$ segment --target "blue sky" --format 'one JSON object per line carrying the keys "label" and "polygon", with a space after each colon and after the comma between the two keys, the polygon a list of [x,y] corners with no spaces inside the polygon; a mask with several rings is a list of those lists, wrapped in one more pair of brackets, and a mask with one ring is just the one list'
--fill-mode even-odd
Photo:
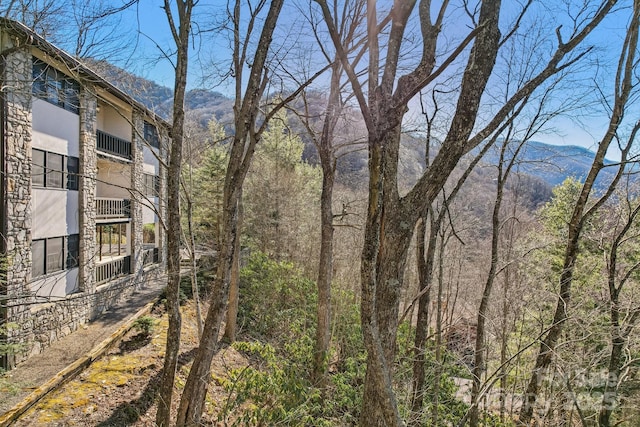
{"label": "blue sky", "polygon": [[[129,10],[123,18],[123,23],[133,31],[139,26],[140,34],[134,55],[137,60],[130,71],[168,87],[173,87],[173,68],[167,59],[151,61],[159,57],[160,53],[155,44],[162,46],[172,46],[173,42],[161,0],[140,0],[139,5],[134,9]],[[592,149],[603,133],[606,123],[605,116],[595,114],[578,124],[566,116],[556,120],[553,127],[559,132],[542,134],[535,139],[548,143],[566,145],[578,145]],[[613,16],[603,23],[601,29],[591,37],[590,42],[599,48],[601,75],[606,74],[605,68],[615,64],[615,57],[619,50],[619,45],[626,22],[621,13]],[[202,87],[202,69],[207,70],[207,66],[202,67],[202,61],[228,60],[229,53],[226,40],[215,40],[199,38],[195,40],[197,47],[191,54],[192,63],[190,67],[189,88]],[[197,11],[206,11],[206,19],[210,21],[223,13],[227,3],[226,0],[201,0],[197,7]],[[232,93],[229,87],[219,86],[213,89],[228,95]],[[195,20],[203,25],[198,28],[205,28],[208,24],[203,23],[203,18],[199,16]],[[541,7],[552,7],[553,2],[540,2]],[[618,157],[616,150],[611,150],[609,157],[614,159]],[[287,20],[286,16],[282,19]]]}

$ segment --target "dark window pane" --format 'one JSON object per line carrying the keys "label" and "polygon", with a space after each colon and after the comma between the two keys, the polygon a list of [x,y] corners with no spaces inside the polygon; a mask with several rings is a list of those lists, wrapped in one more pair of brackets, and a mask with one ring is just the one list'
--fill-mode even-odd
{"label": "dark window pane", "polygon": [[63,188],[63,156],[58,154],[52,153],[47,153],[46,168],[46,186],[54,188]]}
{"label": "dark window pane", "polygon": [[78,190],[78,186],[79,160],[77,157],[67,157],[67,171],[66,188],[70,190]]}
{"label": "dark window pane", "polygon": [[144,137],[148,144],[155,148],[159,148],[159,138],[158,134],[157,129],[152,123],[144,122]]}
{"label": "dark window pane", "polygon": [[38,59],[34,58],[32,71],[33,79],[32,93],[39,98],[72,112],[78,114],[79,110],[79,84],[75,81],[69,78],[63,73],[59,71]]}
{"label": "dark window pane", "polygon": [[45,96],[46,78],[46,67],[44,63],[34,58],[32,73],[33,71],[33,81],[32,92],[36,97],[42,98]]}
{"label": "dark window pane", "polygon": [[45,152],[37,149],[32,149],[32,184],[35,186],[45,186]]}
{"label": "dark window pane", "polygon": [[46,246],[46,272],[48,273],[61,270],[63,270],[64,240],[61,236],[57,238],[51,238],[47,239]]}
{"label": "dark window pane", "polygon": [[37,277],[45,274],[45,240],[33,240],[32,243],[32,277]]}
{"label": "dark window pane", "polygon": [[79,234],[75,234],[67,237],[67,249],[66,268],[68,269],[77,267],[79,264]]}
{"label": "dark window pane", "polygon": [[47,100],[52,103],[59,106],[64,107],[62,94],[63,84],[58,78],[55,69],[48,67],[46,74],[46,92]]}
{"label": "dark window pane", "polygon": [[65,80],[65,90],[64,94],[65,98],[65,104],[64,106],[67,110],[78,114],[79,110],[79,85],[75,81],[71,80]]}

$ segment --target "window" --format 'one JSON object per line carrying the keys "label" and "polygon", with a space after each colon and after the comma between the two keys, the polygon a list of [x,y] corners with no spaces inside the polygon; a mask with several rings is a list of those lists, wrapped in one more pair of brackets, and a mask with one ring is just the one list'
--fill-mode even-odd
{"label": "window", "polygon": [[144,195],[150,197],[154,197],[158,196],[159,192],[159,177],[151,174],[144,174]]}
{"label": "window", "polygon": [[33,82],[32,91],[35,96],[48,102],[63,108],[76,114],[79,114],[79,84],[54,68],[38,59],[34,58],[33,63]]}
{"label": "window", "polygon": [[51,153],[47,153],[46,160],[46,187],[53,188],[63,188],[63,170],[64,156],[59,154]]}
{"label": "window", "polygon": [[46,270],[44,262],[46,258],[45,243],[47,242],[44,240],[34,240],[32,243],[32,276],[35,277],[40,276],[45,274]]}
{"label": "window", "polygon": [[158,134],[157,129],[154,125],[150,123],[145,121],[144,124],[144,138],[148,144],[155,148],[159,148],[159,138]]}
{"label": "window", "polygon": [[79,264],[78,260],[79,256],[79,235],[75,234],[70,236],[33,240],[32,243],[32,276],[33,278],[54,272],[77,267]]}
{"label": "window", "polygon": [[78,190],[79,185],[78,184],[79,163],[79,159],[75,157],[67,157],[67,165],[66,172],[67,170],[66,188],[70,190]]}
{"label": "window", "polygon": [[45,159],[46,155],[44,151],[33,149],[32,152],[32,184],[35,186],[45,186]]}
{"label": "window", "polygon": [[32,149],[32,186],[52,188],[65,188],[71,190],[78,190],[78,183],[79,161],[77,157],[66,156],[37,149]]}
{"label": "window", "polygon": [[79,266],[79,234],[75,234],[68,236],[67,245],[66,268],[69,269],[74,268]]}
{"label": "window", "polygon": [[52,272],[62,270],[64,266],[63,262],[64,248],[64,239],[62,236],[57,238],[52,238],[46,239],[46,272]]}

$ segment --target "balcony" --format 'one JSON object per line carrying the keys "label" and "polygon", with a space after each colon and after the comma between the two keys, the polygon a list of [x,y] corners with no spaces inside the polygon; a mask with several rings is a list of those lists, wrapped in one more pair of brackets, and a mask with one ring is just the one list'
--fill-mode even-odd
{"label": "balcony", "polygon": [[96,265],[94,276],[96,284],[100,284],[124,275],[130,274],[131,270],[130,266],[131,264],[131,256],[126,256],[124,257],[118,258],[111,261]]}
{"label": "balcony", "polygon": [[130,218],[130,200],[126,199],[106,198],[96,198],[96,219],[111,219]]}
{"label": "balcony", "polygon": [[129,160],[131,160],[131,142],[121,138],[114,136],[102,131],[97,130],[96,138],[97,140],[97,150],[103,152],[110,154]]}

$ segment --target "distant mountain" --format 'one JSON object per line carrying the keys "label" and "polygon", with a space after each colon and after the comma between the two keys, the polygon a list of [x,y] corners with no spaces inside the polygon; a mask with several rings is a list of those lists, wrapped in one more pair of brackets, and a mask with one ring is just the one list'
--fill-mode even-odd
{"label": "distant mountain", "polygon": [[[559,184],[571,176],[583,180],[588,172],[595,154],[584,147],[551,145],[536,141],[529,141],[519,155],[517,173],[531,177],[528,182],[537,188],[537,194],[550,194],[550,191],[541,189],[545,185],[550,188]],[[117,87],[130,94],[137,100],[170,121],[172,96],[172,90],[123,70],[104,61],[95,61],[87,60],[88,65]],[[213,117],[226,128],[227,133],[233,133],[233,100],[218,92],[204,89],[191,89],[186,95],[187,116],[205,134],[208,122]],[[425,170],[425,153],[424,144],[420,139],[406,136],[403,139],[399,171],[402,186],[411,186]],[[356,146],[352,146],[338,160],[338,171],[342,181],[359,186],[367,177],[367,154],[363,144]],[[292,131],[299,133],[306,144],[305,158],[312,163],[317,162],[317,153],[304,128],[292,114],[290,121]],[[362,135],[365,130],[358,112],[347,113],[345,129]],[[308,99],[317,105],[311,105],[314,116],[320,117],[326,101],[322,93],[311,94]],[[500,157],[495,148],[485,155],[482,162],[486,165],[495,165]],[[602,188],[612,177],[614,173],[604,169],[596,184]],[[346,136],[346,131],[337,133],[339,137]],[[607,159],[606,164],[614,163]]]}
{"label": "distant mountain", "polygon": [[[571,145],[566,146],[552,145],[537,141],[528,141],[520,153],[517,170],[521,173],[539,177],[552,187],[561,183],[568,177],[575,177],[581,181],[585,179],[593,161],[595,153],[583,147]],[[603,187],[613,178],[613,172],[605,169],[601,173],[597,181],[597,187]],[[497,164],[499,157],[497,148],[488,153],[483,160],[486,164]],[[605,164],[613,164],[613,161],[605,160]]]}

